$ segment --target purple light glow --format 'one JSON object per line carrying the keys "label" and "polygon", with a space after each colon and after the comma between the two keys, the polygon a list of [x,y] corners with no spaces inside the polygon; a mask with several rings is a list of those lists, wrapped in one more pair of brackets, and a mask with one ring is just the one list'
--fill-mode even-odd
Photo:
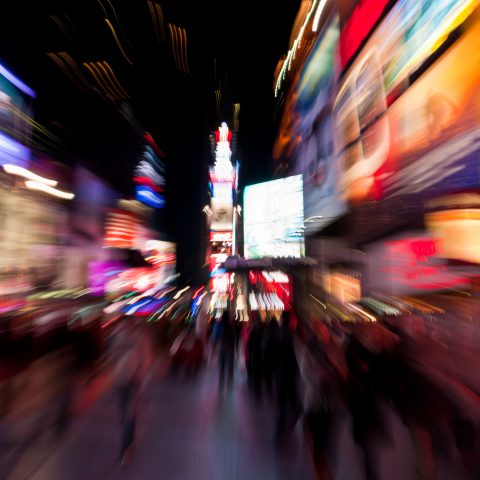
{"label": "purple light glow", "polygon": [[30,150],[26,147],[13,139],[1,133],[0,134],[0,165],[10,164],[26,168],[28,167],[28,163],[30,159]]}
{"label": "purple light glow", "polygon": [[0,74],[2,75],[20,90],[33,98],[36,98],[36,93],[29,87],[19,79],[12,73],[2,65],[0,63]]}

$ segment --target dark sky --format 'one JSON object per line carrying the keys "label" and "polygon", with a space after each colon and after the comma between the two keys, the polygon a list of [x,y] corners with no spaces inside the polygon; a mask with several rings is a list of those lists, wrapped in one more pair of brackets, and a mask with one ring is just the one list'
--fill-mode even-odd
{"label": "dark sky", "polygon": [[[205,198],[208,164],[211,160],[208,141],[209,132],[217,128],[221,120],[231,121],[234,101],[241,104],[237,159],[241,165],[241,185],[267,180],[271,171],[271,153],[274,134],[273,115],[275,104],[273,96],[273,72],[280,57],[287,51],[290,31],[301,1],[260,1],[242,0],[235,2],[165,0],[156,3],[145,0],[90,0],[34,1],[4,0],[0,22],[0,60],[35,90],[38,96],[34,104],[34,119],[62,139],[62,145],[43,145],[51,155],[66,162],[80,160],[126,195],[132,195],[132,172],[142,148],[142,132],[149,131],[166,155],[168,177],[167,206],[163,228],[177,240],[180,270],[187,277],[193,274],[203,262],[200,234],[203,220],[201,209]],[[108,98],[113,89],[110,84],[102,92],[84,62],[107,62],[127,95],[122,99],[116,94]],[[220,87],[222,95],[221,115],[215,109],[215,89]],[[186,44],[186,59],[181,53]],[[108,21],[118,39],[119,47]]]}

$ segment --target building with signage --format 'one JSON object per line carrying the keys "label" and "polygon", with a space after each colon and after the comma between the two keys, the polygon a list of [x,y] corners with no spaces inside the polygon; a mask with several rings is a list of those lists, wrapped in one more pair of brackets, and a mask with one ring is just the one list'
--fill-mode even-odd
{"label": "building with signage", "polygon": [[480,188],[478,158],[480,150],[479,131],[480,68],[476,37],[480,30],[480,10],[477,2],[458,0],[421,4],[415,0],[379,1],[375,0],[331,2],[304,1],[292,29],[290,49],[278,64],[273,93],[282,103],[273,155],[277,162],[276,177],[303,175],[305,254],[317,258],[320,266],[312,276],[311,292],[328,290],[332,296],[342,299],[382,293],[392,295],[417,294],[465,285],[477,274],[480,252],[476,226],[479,209],[479,198],[474,198]]}
{"label": "building with signage", "polygon": [[208,237],[207,259],[210,275],[210,290],[217,295],[225,295],[230,287],[230,275],[221,268],[221,264],[230,256],[234,255],[236,251],[236,233],[235,229],[236,223],[236,189],[238,169],[232,163],[232,140],[233,134],[224,121],[211,137],[214,148],[214,163],[209,169],[209,182],[210,204],[205,207],[205,211],[208,221]]}

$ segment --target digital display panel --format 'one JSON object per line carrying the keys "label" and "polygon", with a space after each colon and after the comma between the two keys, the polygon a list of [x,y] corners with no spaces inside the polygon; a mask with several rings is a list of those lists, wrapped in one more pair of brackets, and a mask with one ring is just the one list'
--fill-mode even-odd
{"label": "digital display panel", "polygon": [[[417,2],[410,0],[400,0],[374,32],[349,70],[340,87],[334,106],[334,136],[335,150],[342,163],[341,189],[350,202],[355,204],[379,200],[390,186],[391,165],[384,165],[387,161],[395,163],[393,171],[398,170],[401,163],[410,162],[412,146],[422,155],[428,149],[434,148],[439,132],[456,123],[458,118],[464,123],[476,117],[464,115],[466,104],[472,109],[478,94],[478,60],[476,35],[478,31],[478,18],[472,19],[468,31],[414,82],[410,77],[428,57],[435,52],[451,32],[474,8],[471,1]],[[438,181],[442,180],[436,170],[423,167]],[[415,183],[429,184],[415,171]],[[447,149],[443,149],[447,157],[454,158]]]}
{"label": "digital display panel", "polygon": [[295,109],[301,119],[302,144],[296,149],[295,156],[296,172],[303,172],[304,206],[305,217],[316,221],[309,221],[306,234],[311,234],[325,227],[347,211],[347,205],[344,198],[340,193],[340,186],[341,164],[334,155],[333,138],[332,109],[335,81],[335,53],[339,35],[338,16],[334,15],[325,25],[313,49],[310,57],[301,72],[298,87],[298,98]]}
{"label": "digital display panel", "polygon": [[266,257],[293,257],[298,258],[304,256],[304,233],[303,224],[304,220],[303,197],[303,175],[296,175],[290,177],[252,185],[245,187],[244,194],[244,258],[251,259]]}
{"label": "digital display panel", "polygon": [[292,107],[292,118],[297,119],[295,128],[301,140],[292,153],[290,175],[303,174],[304,206],[304,215],[307,220],[305,235],[310,235],[326,227],[347,211],[347,204],[340,190],[341,164],[334,154],[332,111],[336,82],[336,58],[339,35],[339,19],[337,14],[333,14],[325,22],[299,74],[295,87],[294,101]]}
{"label": "digital display panel", "polygon": [[233,207],[231,198],[229,199],[218,199],[215,197],[211,199],[211,209],[213,213],[211,220],[210,229],[212,231],[232,231],[233,227]]}
{"label": "digital display panel", "polygon": [[[428,200],[449,194],[477,190],[480,184],[480,168],[478,162],[480,147],[479,99],[480,95],[480,55],[478,49],[478,36],[480,32],[480,11],[471,14],[460,33],[432,64],[421,64],[459,21],[459,12],[466,15],[470,12],[469,2],[446,2],[447,10],[440,10],[430,1],[421,12],[422,23],[428,28],[429,35],[414,22],[407,35],[401,15],[391,16],[406,9],[412,2],[404,0],[398,3],[363,48],[340,87],[334,106],[333,123],[335,155],[340,165],[339,191],[350,203],[350,209],[354,214],[350,232],[359,244],[367,242],[373,238],[422,221]],[[396,42],[386,42],[387,31],[395,36]],[[409,77],[419,65],[423,65],[417,74]],[[412,50],[418,49],[418,56],[412,57]]]}
{"label": "digital display panel", "polygon": [[314,46],[300,73],[296,91],[297,96],[294,108],[298,116],[300,124],[300,129],[304,132],[310,130],[316,119],[325,107],[332,103],[332,98],[335,85],[335,58],[339,35],[339,27],[338,16],[334,15],[325,25]]}
{"label": "digital display panel", "polygon": [[[31,112],[32,102],[36,95],[32,90],[4,66],[0,64],[0,131],[2,135],[0,139],[0,156],[2,159],[2,164],[11,163],[18,165],[23,165],[21,161],[25,153],[24,151],[29,151],[23,146],[29,144],[31,137]],[[12,161],[11,155],[20,161]],[[29,159],[28,155],[25,160]]]}

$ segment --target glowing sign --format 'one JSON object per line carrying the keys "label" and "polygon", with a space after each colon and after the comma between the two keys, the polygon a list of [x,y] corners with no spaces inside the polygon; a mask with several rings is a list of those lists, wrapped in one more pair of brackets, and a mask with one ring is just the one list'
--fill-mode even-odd
{"label": "glowing sign", "polygon": [[249,259],[265,257],[304,257],[304,227],[303,192],[303,175],[298,175],[248,186],[244,189],[244,230],[245,258]]}
{"label": "glowing sign", "polygon": [[233,167],[231,163],[231,158],[232,152],[230,148],[230,143],[232,135],[224,121],[215,134],[216,136],[216,140],[215,165],[211,173],[211,177],[213,172],[214,180],[211,181],[220,181],[231,182],[233,181],[234,173]]}
{"label": "glowing sign", "polygon": [[289,276],[280,271],[270,271],[272,272],[263,271],[262,274],[264,276],[268,283],[289,283]]}
{"label": "glowing sign", "polygon": [[139,221],[137,216],[131,212],[122,210],[113,210],[107,214],[107,217],[105,223],[105,231],[104,246],[112,248],[134,248],[135,239],[139,228]]}
{"label": "glowing sign", "polygon": [[358,50],[384,12],[390,2],[389,0],[367,0],[358,4],[353,13],[342,30],[340,38],[340,53],[341,67],[344,68]]}
{"label": "glowing sign", "polygon": [[463,271],[455,271],[454,267],[449,267],[440,255],[443,250],[443,246],[440,240],[422,234],[414,237],[407,237],[389,241],[380,246],[381,256],[369,255],[372,266],[371,289],[393,294],[406,294],[412,291],[429,290],[440,290],[462,285],[470,282],[470,274]]}
{"label": "glowing sign", "polygon": [[442,257],[447,258],[476,263],[480,263],[480,240],[479,236],[480,228],[480,210],[473,208],[458,209],[446,210],[427,214],[425,220],[427,227],[436,237],[441,239],[443,248],[439,253]]}
{"label": "glowing sign", "polygon": [[[225,270],[219,267],[231,253],[231,243],[233,239],[232,231],[234,227],[233,204],[233,184],[235,173],[230,159],[232,154],[230,144],[232,137],[232,133],[224,121],[221,125],[215,133],[216,146],[215,155],[215,164],[210,170],[210,185],[212,197],[210,207],[210,242],[211,240],[210,274],[213,279],[211,286],[212,291],[219,293],[227,291],[229,276],[225,274]],[[227,282],[227,286],[223,283]]]}
{"label": "glowing sign", "polygon": [[229,129],[225,121],[221,125],[215,133],[215,134],[217,145],[218,148],[218,144],[225,144],[225,143],[229,145],[232,137],[232,133]]}
{"label": "glowing sign", "polygon": [[149,206],[153,208],[161,208],[165,206],[165,199],[163,195],[161,195],[149,187],[144,185],[140,185],[136,187],[136,199]]}
{"label": "glowing sign", "polygon": [[232,240],[232,232],[217,232],[214,231],[210,232],[210,241],[213,242],[231,242]]}
{"label": "glowing sign", "polygon": [[213,195],[217,200],[226,201],[231,201],[233,197],[232,185],[230,181],[229,183],[213,183]]}
{"label": "glowing sign", "polygon": [[249,299],[250,307],[252,311],[263,310],[279,310],[281,311],[285,309],[285,305],[281,300],[276,293],[261,293],[255,294],[254,292],[250,292]]}

